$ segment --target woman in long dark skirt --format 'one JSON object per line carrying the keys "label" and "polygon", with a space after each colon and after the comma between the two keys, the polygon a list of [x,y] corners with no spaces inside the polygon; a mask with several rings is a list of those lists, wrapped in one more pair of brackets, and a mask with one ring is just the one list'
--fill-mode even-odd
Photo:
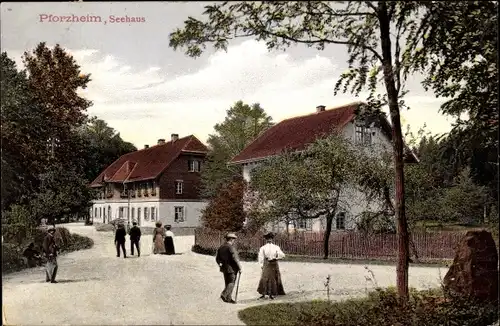
{"label": "woman in long dark skirt", "polygon": [[257,290],[263,300],[267,294],[270,299],[274,299],[277,295],[285,295],[285,293],[281,278],[278,261],[284,258],[285,256],[280,247],[272,243],[274,236],[272,233],[265,234],[266,244],[259,249],[258,260],[262,267],[262,275]]}
{"label": "woman in long dark skirt", "polygon": [[174,234],[171,230],[171,225],[166,225],[165,228],[165,237],[164,242],[165,250],[165,254],[170,255],[174,255],[175,253],[174,238]]}

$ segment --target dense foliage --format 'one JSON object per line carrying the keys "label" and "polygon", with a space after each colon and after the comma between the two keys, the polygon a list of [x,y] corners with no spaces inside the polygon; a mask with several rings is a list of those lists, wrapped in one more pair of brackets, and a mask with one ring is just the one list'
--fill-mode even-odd
{"label": "dense foliage", "polygon": [[243,207],[243,199],[246,186],[246,182],[241,177],[237,177],[228,184],[222,186],[215,197],[211,199],[207,206],[203,211],[202,220],[204,226],[212,229],[224,231],[240,231],[244,225],[246,217]]}
{"label": "dense foliage", "polygon": [[207,160],[202,171],[202,195],[206,198],[213,198],[222,186],[229,184],[236,177],[241,176],[241,170],[240,166],[228,166],[228,162],[263,132],[273,125],[272,118],[266,114],[263,108],[257,103],[250,105],[238,101],[228,110],[224,121],[214,126],[214,133],[209,135],[208,141],[208,146],[210,150]]}
{"label": "dense foliage", "polygon": [[[4,241],[2,244],[2,272],[6,273],[19,270],[27,267],[21,258],[24,251],[30,242],[33,242],[35,245],[34,249],[41,252],[44,238],[47,233],[43,230],[38,228],[34,229],[28,234],[23,224],[16,224],[12,225],[2,225],[2,233],[4,237]],[[75,251],[85,249],[89,249],[93,247],[94,243],[92,239],[76,234],[72,234],[65,228],[58,227],[55,234],[61,253]]]}
{"label": "dense foliage", "polygon": [[51,49],[41,42],[32,52],[26,52],[22,58],[26,69],[19,71],[14,62],[4,51],[1,55],[2,174],[2,222],[7,223],[24,223],[28,229],[46,217],[50,222],[76,216],[83,217],[88,216],[88,208],[93,195],[88,185],[102,169],[123,154],[135,150],[134,146],[123,141],[118,134],[102,120],[87,117],[86,110],[92,103],[79,95],[79,91],[85,88],[90,81],[90,76],[81,72],[80,68],[71,55],[58,45]]}

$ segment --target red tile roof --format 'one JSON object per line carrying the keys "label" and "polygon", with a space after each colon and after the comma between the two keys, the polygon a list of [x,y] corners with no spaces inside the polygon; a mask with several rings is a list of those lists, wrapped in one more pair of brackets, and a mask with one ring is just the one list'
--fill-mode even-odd
{"label": "red tile roof", "polygon": [[307,145],[324,136],[331,133],[336,130],[340,130],[355,117],[355,110],[362,103],[356,102],[340,107],[284,120],[272,127],[266,131],[251,143],[241,152],[232,159],[229,163],[241,163],[252,160],[260,159],[279,154],[284,150],[299,150],[304,149]]}
{"label": "red tile roof", "polygon": [[103,182],[128,182],[153,179],[158,177],[181,153],[208,153],[208,148],[194,136],[191,135],[172,142],[172,141],[150,147],[126,154],[122,156],[106,168],[90,185],[92,187],[102,186]]}

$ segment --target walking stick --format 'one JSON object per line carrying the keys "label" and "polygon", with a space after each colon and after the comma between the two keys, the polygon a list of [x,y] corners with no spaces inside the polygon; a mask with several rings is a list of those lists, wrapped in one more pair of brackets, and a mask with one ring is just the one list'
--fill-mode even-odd
{"label": "walking stick", "polygon": [[237,302],[237,298],[239,289],[239,285],[241,276],[241,272],[240,270],[237,276],[237,284],[235,298],[235,302]]}

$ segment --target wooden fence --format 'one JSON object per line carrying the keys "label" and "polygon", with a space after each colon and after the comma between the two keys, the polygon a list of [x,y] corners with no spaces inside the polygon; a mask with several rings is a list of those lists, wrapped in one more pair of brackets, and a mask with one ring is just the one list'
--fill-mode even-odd
{"label": "wooden fence", "polygon": [[[397,256],[397,238],[395,234],[380,234],[366,235],[362,233],[353,231],[344,231],[340,232],[332,231],[329,243],[329,257],[340,259],[361,259],[394,260]],[[415,262],[435,261],[453,259],[455,254],[455,247],[466,232],[444,232],[411,233],[410,254]],[[285,254],[314,257],[323,257],[324,253],[323,233],[313,233],[279,234],[275,237],[275,243],[281,247]],[[224,232],[198,227],[195,231],[195,244],[206,249],[217,249],[224,241]],[[263,234],[249,235],[240,232],[236,245],[240,252],[246,252],[257,253],[259,248],[264,244]]]}

